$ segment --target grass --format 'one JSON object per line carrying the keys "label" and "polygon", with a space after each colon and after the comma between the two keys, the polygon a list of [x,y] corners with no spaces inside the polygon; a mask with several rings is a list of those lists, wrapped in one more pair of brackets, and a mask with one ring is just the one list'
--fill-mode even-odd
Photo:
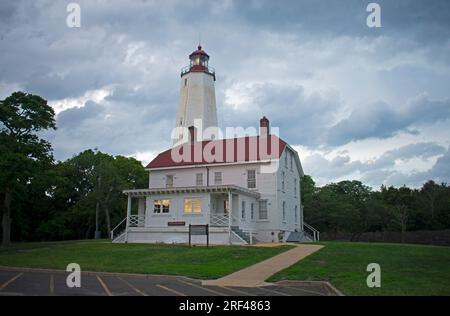
{"label": "grass", "polygon": [[182,245],[121,244],[114,244],[109,241],[104,240],[100,241],[76,241],[33,243],[17,243],[7,249],[0,249],[0,266],[42,268],[65,269],[68,263],[79,263],[83,271],[122,272],[152,274],[181,275],[197,278],[218,278],[273,256],[289,249],[289,246],[270,248],[231,246],[194,247],[190,248]]}
{"label": "grass", "polygon": [[[301,261],[271,277],[270,281],[283,280],[324,280],[329,281],[346,295],[450,295],[450,247],[414,245],[362,243],[338,242],[323,242],[324,248]],[[381,268],[381,288],[369,288],[366,284],[366,279],[369,274],[366,270],[368,263],[379,263]]]}

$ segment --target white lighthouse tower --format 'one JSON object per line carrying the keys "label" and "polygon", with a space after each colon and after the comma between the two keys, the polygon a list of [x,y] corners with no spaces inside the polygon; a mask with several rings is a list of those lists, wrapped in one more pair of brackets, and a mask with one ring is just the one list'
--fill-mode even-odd
{"label": "white lighthouse tower", "polygon": [[[181,69],[181,83],[178,112],[176,118],[176,127],[181,127],[185,131],[196,123],[201,122],[201,126],[195,125],[196,136],[197,140],[211,138],[211,136],[202,137],[203,133],[207,128],[210,131],[217,128],[217,115],[215,93],[215,69],[209,66],[209,56],[199,44],[198,49],[189,55],[190,65]],[[182,137],[181,135],[179,138],[174,140],[174,143],[179,143]]]}

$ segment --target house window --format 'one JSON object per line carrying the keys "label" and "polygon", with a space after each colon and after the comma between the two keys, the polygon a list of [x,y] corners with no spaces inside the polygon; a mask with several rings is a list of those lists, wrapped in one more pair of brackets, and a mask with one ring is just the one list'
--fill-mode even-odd
{"label": "house window", "polygon": [[166,187],[171,188],[169,187],[173,187],[173,175],[166,175]]}
{"label": "house window", "polygon": [[282,171],[282,186],[281,184],[282,188],[282,192],[286,191],[285,190],[285,173],[286,172]]}
{"label": "house window", "polygon": [[195,198],[191,199],[192,198],[188,199],[185,199],[184,202],[184,213],[189,214],[197,214],[201,213],[201,201],[199,198]]}
{"label": "house window", "polygon": [[286,150],[285,155],[285,167],[287,170],[288,166],[288,153]]}
{"label": "house window", "polygon": [[283,221],[286,221],[286,203],[287,202],[283,201],[282,206],[282,215]]}
{"label": "house window", "polygon": [[294,178],[294,197],[297,197],[297,179]]}
{"label": "house window", "polygon": [[214,184],[217,185],[221,185],[222,183],[222,172],[215,172],[214,175]]}
{"label": "house window", "polygon": [[295,223],[298,224],[298,207],[296,204],[295,209]]}
{"label": "house window", "polygon": [[247,170],[247,185],[249,189],[253,189],[256,188],[256,171],[254,170]]}
{"label": "house window", "polygon": [[293,165],[294,155],[291,154],[290,164],[290,168],[292,172],[293,170]]}
{"label": "house window", "polygon": [[242,201],[242,211],[241,215],[242,219],[245,219],[246,217],[246,202],[244,201]]}
{"label": "house window", "polygon": [[251,220],[254,220],[254,203],[251,203],[250,207],[251,215]]}
{"label": "house window", "polygon": [[170,209],[170,200],[166,199],[162,200],[154,200],[154,213],[156,214],[169,213]]}
{"label": "house window", "polygon": [[259,203],[259,218],[260,220],[264,220],[268,219],[267,202],[267,200],[260,200]]}
{"label": "house window", "polygon": [[196,176],[196,186],[203,186],[203,174],[201,173],[197,173]]}
{"label": "house window", "polygon": [[187,84],[187,79],[185,79],[184,84],[185,87]]}

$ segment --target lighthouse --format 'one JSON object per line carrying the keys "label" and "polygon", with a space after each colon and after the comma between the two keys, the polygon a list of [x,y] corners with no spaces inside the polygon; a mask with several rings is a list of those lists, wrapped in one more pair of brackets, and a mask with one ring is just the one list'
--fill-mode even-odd
{"label": "lighthouse", "polygon": [[[181,81],[179,103],[175,126],[180,131],[192,130],[192,126],[195,126],[195,140],[207,139],[214,138],[214,133],[208,133],[217,129],[217,115],[215,93],[215,82],[216,78],[214,68],[209,66],[209,56],[199,44],[197,49],[189,55],[190,64],[181,70]],[[179,143],[183,136],[178,133],[179,137],[175,137],[174,144]],[[207,131],[208,136],[204,134],[205,129]]]}

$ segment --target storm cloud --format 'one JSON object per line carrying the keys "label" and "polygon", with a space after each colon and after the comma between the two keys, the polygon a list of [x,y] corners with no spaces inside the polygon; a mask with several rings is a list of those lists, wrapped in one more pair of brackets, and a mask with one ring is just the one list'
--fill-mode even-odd
{"label": "storm cloud", "polygon": [[368,28],[366,22],[368,1],[323,1],[309,0],[295,1],[237,0],[215,1],[200,0],[184,1],[80,1],[82,26],[70,29],[66,24],[68,1],[32,0],[0,1],[0,99],[17,90],[39,94],[48,100],[57,112],[57,130],[43,134],[52,142],[56,159],[63,160],[87,148],[95,148],[112,153],[139,157],[145,163],[171,145],[170,132],[174,124],[179,92],[180,69],[188,63],[188,54],[197,47],[199,37],[217,72],[216,93],[220,126],[257,126],[260,116],[266,115],[273,126],[279,127],[281,137],[298,149],[306,173],[312,175],[321,184],[348,178],[360,179],[374,186],[382,184],[417,185],[429,178],[449,182],[450,112],[450,4],[446,1],[377,1],[382,9],[382,28]]}

